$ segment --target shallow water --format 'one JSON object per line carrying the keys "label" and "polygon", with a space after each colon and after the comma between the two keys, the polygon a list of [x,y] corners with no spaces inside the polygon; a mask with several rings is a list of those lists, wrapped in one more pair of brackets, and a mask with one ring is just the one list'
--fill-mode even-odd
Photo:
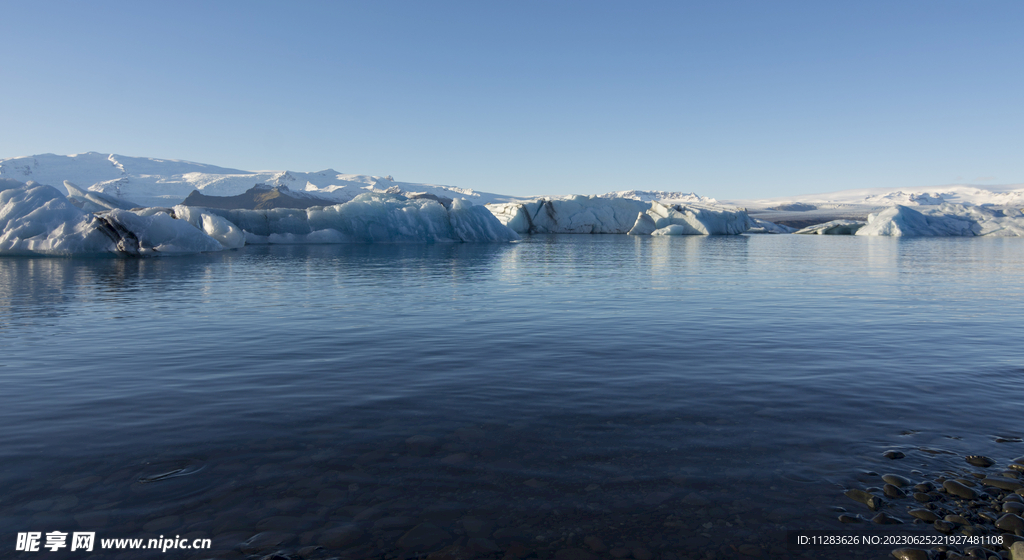
{"label": "shallow water", "polygon": [[[906,239],[808,236],[651,237],[535,235],[510,245],[253,246],[220,254],[154,259],[0,259],[0,534],[0,555],[12,554],[18,531],[96,531],[97,539],[184,536],[213,539],[211,552],[168,551],[177,558],[237,557],[323,545],[312,557],[406,558],[456,546],[482,557],[570,557],[590,536],[642,558],[731,557],[756,550],[767,557],[884,557],[888,550],[805,551],[786,548],[786,530],[851,531],[836,521],[833,506],[860,511],[841,491],[872,480],[864,471],[911,473],[961,468],[965,454],[985,454],[1002,462],[1024,454],[1024,443],[996,439],[1024,436],[1020,406],[1024,376],[1024,243],[1017,239]],[[856,526],[856,531],[923,532],[910,524],[898,527]],[[160,552],[105,551],[99,557],[152,557]],[[20,556],[83,557],[81,553],[43,551]],[[908,453],[900,463],[881,457],[890,448]]]}

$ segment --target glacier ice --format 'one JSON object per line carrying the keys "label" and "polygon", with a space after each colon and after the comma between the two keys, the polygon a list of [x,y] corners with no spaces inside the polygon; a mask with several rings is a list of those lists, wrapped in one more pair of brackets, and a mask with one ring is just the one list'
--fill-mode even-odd
{"label": "glacier ice", "polygon": [[130,210],[141,206],[132,202],[100,192],[88,191],[80,188],[72,182],[65,180],[63,183],[68,192],[67,198],[77,207],[87,212],[95,212],[109,210],[117,208]]}
{"label": "glacier ice", "polygon": [[780,224],[765,220],[751,217],[753,224],[745,233],[755,233],[782,234],[793,233],[797,231],[797,229],[786,225]]}
{"label": "glacier ice", "polygon": [[612,198],[593,196],[572,196],[563,198],[542,198],[521,202],[486,205],[502,223],[519,233],[587,233],[647,235],[672,225],[680,226],[658,234],[679,235],[739,234],[744,232],[752,223],[744,211],[738,210],[646,201],[624,198]]}
{"label": "glacier ice", "polygon": [[[486,208],[457,198],[448,207],[433,197],[410,199],[400,195],[365,193],[347,203],[306,209],[222,210],[183,206],[126,209],[112,208],[89,214],[53,187],[40,185],[12,185],[5,181],[0,192],[0,253],[63,255],[95,253],[114,253],[138,255],[199,253],[240,247],[247,243],[491,242],[506,242],[518,239],[518,235],[501,224]],[[72,196],[98,204],[105,202],[103,198],[94,199],[73,185],[67,186]]]}
{"label": "glacier ice", "polygon": [[362,193],[347,203],[304,209],[234,210],[204,209],[233,223],[244,232],[248,243],[317,243],[442,242],[510,242],[519,238],[515,232],[506,227],[484,207],[459,199],[452,200],[449,208],[433,197],[412,198],[396,194],[380,193]]}
{"label": "glacier ice", "polygon": [[857,232],[857,235],[870,236],[983,236],[1018,237],[1024,236],[1024,215],[1018,208],[999,209],[981,206],[944,203],[937,205],[914,208],[898,205],[869,216],[867,224]]}
{"label": "glacier ice", "polygon": [[804,228],[794,232],[795,234],[828,235],[851,235],[858,234],[858,232],[866,223],[862,221],[854,220],[840,219],[810,226]]}
{"label": "glacier ice", "polygon": [[498,204],[488,204],[487,208],[506,226],[519,233],[572,233],[619,234],[628,232],[635,221],[637,215],[650,207],[651,202],[622,198],[610,198],[577,195],[563,198],[540,198],[526,201]]}
{"label": "glacier ice", "polygon": [[678,204],[668,205],[657,202],[651,202],[647,210],[639,213],[628,234],[633,235],[736,235],[746,232],[754,223],[745,211],[725,208],[712,208]]}

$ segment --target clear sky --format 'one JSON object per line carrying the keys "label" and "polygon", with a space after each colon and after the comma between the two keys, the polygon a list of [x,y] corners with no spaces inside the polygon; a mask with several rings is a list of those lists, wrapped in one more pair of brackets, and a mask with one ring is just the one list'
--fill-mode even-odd
{"label": "clear sky", "polygon": [[1024,182],[1024,1],[919,1],[579,2],[536,1],[188,2],[90,2],[0,1],[4,33],[0,53],[0,157],[93,151],[188,160],[234,168],[312,171],[328,168],[516,195],[590,193],[629,189],[683,190],[723,199],[780,196],[855,188]]}

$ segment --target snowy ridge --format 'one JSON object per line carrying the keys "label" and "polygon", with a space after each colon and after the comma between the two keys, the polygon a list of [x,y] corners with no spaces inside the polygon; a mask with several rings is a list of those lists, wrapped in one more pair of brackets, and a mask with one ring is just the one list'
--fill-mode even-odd
{"label": "snowy ridge", "polygon": [[601,198],[618,198],[642,201],[643,202],[651,202],[655,201],[662,202],[697,204],[710,205],[717,205],[718,201],[713,198],[701,196],[691,192],[690,193],[663,191],[649,191],[628,190],[612,192],[603,194],[597,196]]}
{"label": "snowy ridge", "polygon": [[819,209],[841,209],[849,207],[878,207],[899,205],[908,206],[928,206],[949,203],[965,205],[1024,206],[1024,184],[1008,184],[1004,185],[954,185],[893,190],[884,188],[871,188],[765,199],[731,201],[730,203],[750,208],[767,209],[793,204],[806,204],[815,206]]}
{"label": "snowy ridge", "polygon": [[365,192],[424,193],[444,198],[462,198],[478,204],[515,200],[511,197],[444,185],[399,182],[387,177],[341,173],[332,169],[314,172],[276,171],[247,171],[185,161],[135,157],[90,152],[66,156],[50,154],[4,159],[0,160],[0,179],[10,179],[23,183],[31,181],[49,185],[61,185],[66,181],[82,186],[85,190],[128,199],[145,206],[171,206],[180,202],[195,189],[206,195],[229,196],[241,194],[258,183],[289,188],[294,196],[303,196],[307,193],[336,202],[346,202]]}

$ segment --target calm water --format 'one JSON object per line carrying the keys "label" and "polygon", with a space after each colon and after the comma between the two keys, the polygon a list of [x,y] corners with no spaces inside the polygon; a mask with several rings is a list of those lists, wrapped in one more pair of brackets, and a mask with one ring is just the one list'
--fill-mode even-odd
{"label": "calm water", "polygon": [[[785,548],[786,530],[851,531],[836,521],[835,505],[863,513],[841,491],[871,478],[864,471],[908,473],[960,468],[963,454],[985,454],[1001,462],[1024,454],[1024,443],[995,440],[1024,436],[1024,241],[1017,239],[911,239],[781,236],[651,238],[623,236],[535,236],[511,245],[249,247],[221,254],[153,260],[0,258],[0,549],[0,556],[13,555],[18,531],[95,531],[99,538],[182,536],[213,539],[211,551],[22,553],[25,558],[243,557],[279,551],[315,557],[402,558],[444,549],[468,557],[587,558],[597,537],[607,550],[596,555],[664,558],[797,557],[881,557],[888,551],[807,552]],[[908,457],[897,464],[881,457],[886,449],[904,450]],[[866,525],[856,531],[924,531],[909,524],[896,529]]]}

